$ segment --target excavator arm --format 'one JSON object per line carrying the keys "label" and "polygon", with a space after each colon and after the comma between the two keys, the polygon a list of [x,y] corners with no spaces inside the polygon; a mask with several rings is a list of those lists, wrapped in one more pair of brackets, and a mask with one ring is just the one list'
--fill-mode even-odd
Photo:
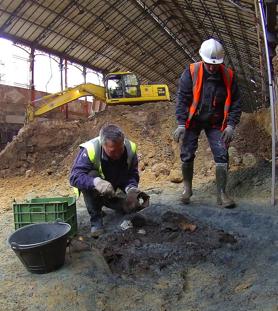
{"label": "excavator arm", "polygon": [[170,100],[170,93],[167,85],[163,84],[153,84],[141,85],[136,75],[130,72],[115,72],[107,75],[105,79],[105,87],[89,83],[80,85],[57,93],[45,96],[27,105],[26,120],[27,123],[32,122],[36,116],[37,117],[77,99],[84,96],[91,96],[104,102],[108,105],[126,105],[139,104],[151,102],[168,101]]}
{"label": "excavator arm", "polygon": [[[92,96],[95,98],[105,102],[106,100],[105,88],[101,86],[88,83],[86,84],[82,84],[73,88],[70,88],[60,92],[42,97],[42,98],[28,104],[26,118],[27,123],[32,122],[34,118],[42,115],[56,108],[64,105],[81,97],[86,96]],[[34,104],[40,104],[40,107],[37,109],[35,108]]]}

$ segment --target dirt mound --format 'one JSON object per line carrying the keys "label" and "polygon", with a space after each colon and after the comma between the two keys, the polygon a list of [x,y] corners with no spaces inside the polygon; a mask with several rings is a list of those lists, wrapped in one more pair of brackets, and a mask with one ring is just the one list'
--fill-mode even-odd
{"label": "dirt mound", "polygon": [[93,119],[85,122],[81,121],[62,122],[56,121],[37,122],[22,128],[18,135],[14,139],[0,154],[0,170],[2,176],[23,175],[28,169],[37,172],[47,169],[54,172],[66,168],[66,172],[72,164],[73,160],[78,149],[79,144],[98,135],[100,128],[105,124],[111,123],[116,124],[122,128],[128,138],[136,142],[138,146],[138,152],[139,156],[142,160],[141,166],[151,166],[162,160],[165,164],[173,163],[175,159],[172,138],[172,133],[175,122],[173,116],[173,104],[169,103],[154,103],[156,104],[130,107],[110,107],[104,112],[100,113]]}
{"label": "dirt mound", "polygon": [[[149,187],[169,181],[179,184],[182,180],[180,169],[179,146],[172,139],[172,134],[176,126],[175,117],[175,103],[155,103],[136,106],[122,106],[110,107],[105,111],[98,114],[92,119],[87,121],[71,121],[67,122],[57,121],[36,122],[21,129],[19,133],[14,139],[0,154],[0,176],[5,177],[19,175],[29,177],[37,174],[46,175],[60,175],[66,180],[78,149],[79,144],[98,135],[100,128],[105,124],[111,123],[116,124],[122,128],[128,138],[137,143],[140,162],[141,187]],[[230,149],[230,168],[232,172],[256,166],[262,160],[267,160],[271,158],[271,138],[253,115],[244,114],[236,133],[235,138]],[[195,188],[214,180],[214,162],[204,133],[201,134],[194,169],[195,173],[193,182]],[[234,182],[235,187],[240,187],[238,182]],[[265,111],[266,116],[269,111]],[[256,169],[254,174],[258,174]]]}
{"label": "dirt mound", "polygon": [[8,144],[4,150],[0,153],[1,165],[1,176],[23,175],[28,170],[39,171],[45,169],[55,162],[59,163],[64,157],[70,146],[74,144],[76,139],[75,134],[79,129],[78,123],[68,122],[55,121],[51,122],[34,123],[22,128],[12,142]]}
{"label": "dirt mound", "polygon": [[[236,132],[235,138],[233,142],[233,146],[235,146],[240,154],[252,153],[259,159],[271,159],[271,137],[266,126],[270,124],[270,118],[269,111],[265,109],[260,115],[256,114],[255,115],[249,114],[243,114],[241,118],[240,124]],[[268,124],[266,124],[266,120],[268,120]]]}

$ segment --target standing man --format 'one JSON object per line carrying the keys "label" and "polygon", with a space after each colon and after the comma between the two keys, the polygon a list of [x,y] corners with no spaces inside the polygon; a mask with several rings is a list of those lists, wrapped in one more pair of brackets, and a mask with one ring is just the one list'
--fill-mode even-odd
{"label": "standing man", "polygon": [[[138,160],[136,152],[136,145],[131,140],[126,139],[121,129],[114,125],[109,125],[102,128],[98,137],[92,139],[80,145],[80,149],[73,166],[70,177],[70,184],[82,192],[87,209],[90,215],[91,227],[91,235],[96,237],[103,233],[102,205],[123,212],[135,212],[143,206],[139,204],[139,198],[144,200],[143,207],[147,206],[149,197],[138,189],[139,178],[138,167]],[[121,189],[126,195],[124,200],[114,195],[117,188]]]}
{"label": "standing man", "polygon": [[233,137],[234,130],[240,119],[241,111],[239,91],[233,71],[223,65],[224,53],[223,47],[219,42],[214,39],[210,39],[203,42],[199,51],[202,61],[190,64],[183,73],[180,79],[177,95],[176,115],[178,126],[174,133],[174,140],[177,142],[182,141],[180,155],[182,163],[182,171],[184,183],[184,188],[181,200],[184,204],[188,204],[192,195],[192,184],[195,153],[198,146],[198,139],[202,130],[205,131],[216,165],[217,202],[220,207],[231,208],[235,206],[235,202],[226,195],[226,189],[228,166],[228,149]]}

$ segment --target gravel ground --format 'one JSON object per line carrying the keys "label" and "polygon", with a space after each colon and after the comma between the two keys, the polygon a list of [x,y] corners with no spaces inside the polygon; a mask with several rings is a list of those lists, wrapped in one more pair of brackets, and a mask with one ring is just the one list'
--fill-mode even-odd
{"label": "gravel ground", "polygon": [[[108,209],[105,219],[107,234],[98,240],[90,240],[87,235],[89,228],[87,212],[82,201],[78,203],[78,214],[80,233],[83,237],[83,242],[74,242],[70,252],[66,253],[66,263],[60,270],[42,275],[31,274],[24,267],[7,244],[6,240],[13,231],[12,213],[8,212],[1,215],[0,240],[0,257],[1,261],[0,272],[1,287],[0,292],[0,310],[92,310],[115,311],[119,310],[142,311],[226,310],[230,311],[247,310],[256,310],[271,311],[278,310],[278,233],[277,229],[278,209],[269,206],[239,202],[238,207],[232,210],[219,209],[214,206],[211,198],[194,198],[193,203],[185,207],[179,204],[177,190],[169,189],[161,192],[156,190],[150,191],[153,205],[141,213],[147,221],[141,228],[146,230],[146,235],[139,236],[136,228],[121,232],[118,225],[123,219]],[[198,226],[194,232],[183,231],[174,226],[173,215]]]}

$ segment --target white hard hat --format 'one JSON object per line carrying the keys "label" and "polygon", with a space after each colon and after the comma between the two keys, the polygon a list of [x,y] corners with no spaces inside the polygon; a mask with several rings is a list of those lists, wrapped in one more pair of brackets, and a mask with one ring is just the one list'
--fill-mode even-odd
{"label": "white hard hat", "polygon": [[222,44],[221,44],[217,41],[214,39],[210,39],[203,42],[200,48],[199,53],[202,59],[205,63],[212,64],[219,64],[223,63],[224,55],[224,50]]}

